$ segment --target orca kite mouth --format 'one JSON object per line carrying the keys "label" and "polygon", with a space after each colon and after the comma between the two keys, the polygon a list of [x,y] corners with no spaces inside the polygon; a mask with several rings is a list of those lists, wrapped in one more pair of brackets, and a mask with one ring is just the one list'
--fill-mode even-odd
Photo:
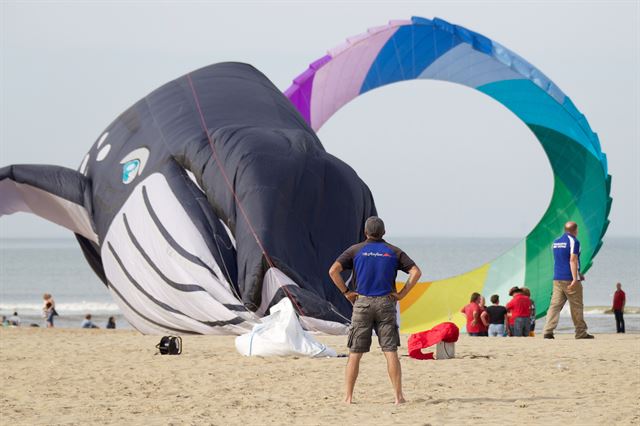
{"label": "orca kite mouth", "polygon": [[250,330],[255,321],[255,315],[248,311],[232,291],[233,287],[229,276],[212,254],[201,233],[196,227],[182,204],[174,194],[165,177],[158,172],[149,176],[139,183],[115,217],[103,242],[101,252],[103,264],[110,277],[109,287],[122,309],[136,318],[133,325],[144,332],[149,333],[192,331],[203,334],[217,334],[240,333]]}

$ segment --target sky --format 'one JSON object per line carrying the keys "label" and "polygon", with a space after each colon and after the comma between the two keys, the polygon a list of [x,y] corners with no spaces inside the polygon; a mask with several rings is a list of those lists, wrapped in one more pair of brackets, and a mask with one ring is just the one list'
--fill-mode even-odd
{"label": "sky", "polygon": [[[613,176],[611,223],[607,236],[640,236],[640,2],[568,2],[343,2],[16,2],[0,1],[0,166],[24,163],[56,164],[76,169],[90,146],[116,116],[157,87],[192,70],[217,62],[236,61],[252,63],[284,91],[307,65],[347,38],[393,19],[405,19],[413,16],[438,17],[481,33],[515,51],[551,78],[586,116],[593,130],[598,133]],[[391,85],[363,95],[340,110],[318,133],[326,150],[349,164],[370,187],[390,236],[523,237],[539,222],[551,199],[553,180],[550,166],[539,143],[523,123],[496,101],[466,87],[436,81],[415,81]],[[0,217],[0,238],[71,237],[70,232],[29,214]]]}

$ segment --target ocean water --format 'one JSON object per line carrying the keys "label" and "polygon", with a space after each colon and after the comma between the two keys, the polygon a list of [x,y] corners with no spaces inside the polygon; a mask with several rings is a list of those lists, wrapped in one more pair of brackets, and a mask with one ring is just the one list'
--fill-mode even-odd
{"label": "ocean water", "polygon": [[[86,262],[75,239],[0,239],[0,314],[9,316],[16,310],[25,325],[33,324],[45,325],[41,317],[42,295],[46,292],[53,294],[60,317],[56,317],[56,327],[78,327],[85,315],[91,313],[95,323],[103,328],[109,315],[116,317],[117,328],[131,328],[114,302],[105,286],[95,275]],[[613,315],[604,313],[610,306],[616,282],[621,282],[627,295],[627,313],[625,317],[627,332],[640,332],[640,286],[640,238],[607,238],[586,278],[584,298],[589,329],[594,332],[616,332]],[[401,247],[416,261],[423,271],[423,280],[440,279],[467,271],[499,256],[517,243],[518,239],[454,238],[398,238],[389,237],[388,241]],[[561,315],[558,332],[573,332],[569,313],[566,309]],[[539,319],[536,328],[540,330],[545,320]]]}

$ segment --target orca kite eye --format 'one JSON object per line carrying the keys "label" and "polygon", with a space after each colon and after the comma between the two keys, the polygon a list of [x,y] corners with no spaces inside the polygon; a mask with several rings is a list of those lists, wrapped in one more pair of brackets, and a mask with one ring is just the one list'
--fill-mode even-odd
{"label": "orca kite eye", "polygon": [[125,185],[131,183],[136,177],[141,175],[149,156],[149,150],[144,147],[134,150],[125,156],[120,162],[122,165],[122,181]]}
{"label": "orca kite eye", "polygon": [[122,178],[122,183],[128,184],[134,180],[136,176],[136,173],[140,165],[140,161],[136,159],[127,162],[123,165]]}

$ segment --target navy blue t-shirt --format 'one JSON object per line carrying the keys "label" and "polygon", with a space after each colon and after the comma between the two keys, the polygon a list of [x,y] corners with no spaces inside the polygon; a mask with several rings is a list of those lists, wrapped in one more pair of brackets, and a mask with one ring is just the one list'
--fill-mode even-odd
{"label": "navy blue t-shirt", "polygon": [[570,267],[570,258],[571,254],[576,254],[578,257],[578,272],[580,269],[580,264],[579,260],[580,252],[580,244],[576,237],[568,233],[566,233],[553,242],[554,268],[554,280],[572,281],[573,278]]}
{"label": "navy blue t-shirt", "polygon": [[353,270],[353,279],[357,293],[366,296],[383,296],[391,293],[394,287],[397,271],[401,270],[407,273],[416,264],[402,250],[382,240],[367,239],[367,240],[349,247],[336,261],[341,264],[344,270]]}

